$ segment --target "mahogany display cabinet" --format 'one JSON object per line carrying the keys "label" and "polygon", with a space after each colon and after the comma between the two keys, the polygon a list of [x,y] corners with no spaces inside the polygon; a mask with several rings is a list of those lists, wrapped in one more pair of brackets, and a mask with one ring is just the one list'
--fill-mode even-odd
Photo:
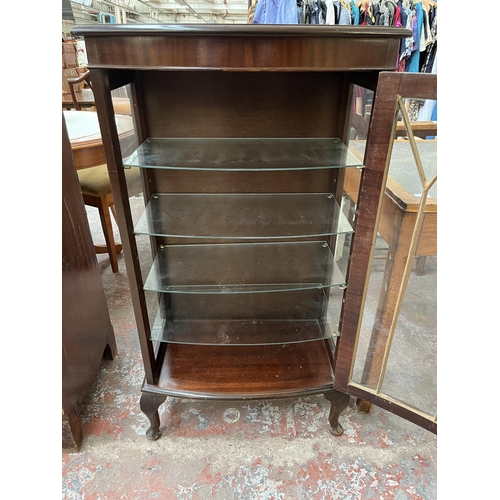
{"label": "mahogany display cabinet", "polygon": [[[140,405],[151,424],[146,436],[151,440],[160,437],[158,408],[168,396],[222,400],[288,398],[322,393],[330,402],[329,428],[335,436],[344,432],[337,419],[349,400],[347,384],[356,327],[358,323],[386,160],[368,142],[368,150],[376,151],[370,166],[364,165],[348,149],[355,85],[375,91],[381,71],[395,72],[401,39],[410,36],[408,29],[379,27],[223,25],[92,25],[73,28],[73,35],[84,38],[121,235],[145,371]],[[124,86],[129,90],[139,147],[129,157],[122,157],[110,92]],[[345,169],[362,169],[355,224],[341,210]],[[124,169],[140,169],[144,207],[136,217],[130,199]],[[149,266],[139,256],[137,238],[148,238],[151,250]],[[372,118],[377,108],[376,93]]]}

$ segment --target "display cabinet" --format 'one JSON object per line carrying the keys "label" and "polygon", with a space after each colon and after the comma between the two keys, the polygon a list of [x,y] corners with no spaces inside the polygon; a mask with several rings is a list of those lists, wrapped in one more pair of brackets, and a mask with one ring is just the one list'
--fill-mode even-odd
{"label": "display cabinet", "polygon": [[[144,363],[145,376],[140,406],[151,422],[147,438],[159,438],[159,407],[168,396],[230,400],[291,397],[323,393],[331,403],[329,421],[332,434],[343,433],[337,418],[350,401],[347,392],[335,388],[335,372],[340,356],[338,341],[344,321],[355,322],[360,305],[345,309],[345,293],[352,275],[358,296],[362,291],[366,269],[350,270],[351,245],[359,237],[362,246],[373,231],[373,224],[350,223],[342,209],[344,170],[365,168],[348,147],[354,84],[375,90],[380,71],[395,70],[401,37],[410,35],[406,29],[376,27],[217,25],[131,26],[78,26],[72,33],[85,38],[91,76],[121,234]],[[139,148],[127,158],[122,156],[113,114],[111,90],[129,85]],[[138,216],[133,214],[124,169],[140,169],[145,207]],[[142,262],[138,249],[138,238],[149,238],[151,250],[150,264]],[[369,200],[373,211],[380,199],[380,187],[369,187],[360,198]]]}

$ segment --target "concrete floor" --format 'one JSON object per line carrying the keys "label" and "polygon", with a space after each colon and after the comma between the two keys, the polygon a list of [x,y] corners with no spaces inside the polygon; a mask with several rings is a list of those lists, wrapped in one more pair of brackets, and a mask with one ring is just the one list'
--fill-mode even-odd
{"label": "concrete floor", "polygon": [[[144,436],[149,424],[139,407],[140,389],[143,377],[142,363],[123,257],[119,256],[120,273],[112,274],[106,254],[98,257],[119,353],[113,361],[103,360],[100,375],[82,406],[84,439],[80,452],[62,455],[62,482],[63,500],[166,499],[199,500],[259,499],[266,500],[301,499],[395,499],[428,500],[437,498],[437,436],[374,406],[368,415],[357,412],[353,398],[339,419],[345,430],[341,437],[333,437],[328,431],[329,404],[322,395],[297,399],[233,402],[210,402],[169,398],[160,408],[162,438],[151,442]],[[103,243],[97,212],[87,208],[95,243]],[[427,278],[435,281],[435,266],[431,260]],[[415,286],[425,294],[425,282],[422,278]],[[421,314],[413,320],[422,328]],[[423,365],[424,372],[435,368]]]}

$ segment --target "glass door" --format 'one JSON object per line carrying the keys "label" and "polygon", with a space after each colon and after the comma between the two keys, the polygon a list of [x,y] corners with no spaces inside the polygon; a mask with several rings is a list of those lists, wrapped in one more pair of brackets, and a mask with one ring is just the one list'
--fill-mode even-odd
{"label": "glass door", "polygon": [[[359,189],[346,194],[355,228],[347,279],[347,287],[341,319],[335,386],[358,398],[358,409],[367,412],[373,403],[437,433],[437,330],[436,326],[437,308],[436,292],[437,284],[437,121],[434,115],[436,101],[436,74],[382,73],[377,87],[367,140],[356,135],[349,145],[350,151],[364,159],[365,167],[358,181]],[[364,239],[357,239],[361,226],[375,227]],[[373,196],[374,190],[380,188],[376,211]]]}

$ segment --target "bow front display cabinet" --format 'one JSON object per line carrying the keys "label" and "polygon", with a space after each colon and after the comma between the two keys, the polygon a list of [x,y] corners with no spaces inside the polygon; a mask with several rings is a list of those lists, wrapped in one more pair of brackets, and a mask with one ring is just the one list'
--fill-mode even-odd
{"label": "bow front display cabinet", "polygon": [[[374,218],[380,198],[385,159],[381,157],[372,172],[348,149],[355,85],[375,91],[380,71],[395,71],[401,38],[411,35],[406,29],[381,27],[214,25],[76,26],[72,34],[85,38],[88,61],[124,251],[145,372],[140,406],[151,422],[147,438],[159,438],[159,407],[168,396],[210,399],[262,399],[322,394],[331,402],[329,423],[334,436],[343,433],[337,418],[349,402],[347,381],[375,224]],[[130,95],[138,147],[129,157],[122,156],[111,96],[112,90],[126,86]],[[342,209],[344,175],[348,169],[362,169],[356,217],[348,218]],[[137,168],[141,175],[143,208],[136,214],[124,170]],[[139,238],[149,239],[150,257],[145,259],[137,247]]]}

